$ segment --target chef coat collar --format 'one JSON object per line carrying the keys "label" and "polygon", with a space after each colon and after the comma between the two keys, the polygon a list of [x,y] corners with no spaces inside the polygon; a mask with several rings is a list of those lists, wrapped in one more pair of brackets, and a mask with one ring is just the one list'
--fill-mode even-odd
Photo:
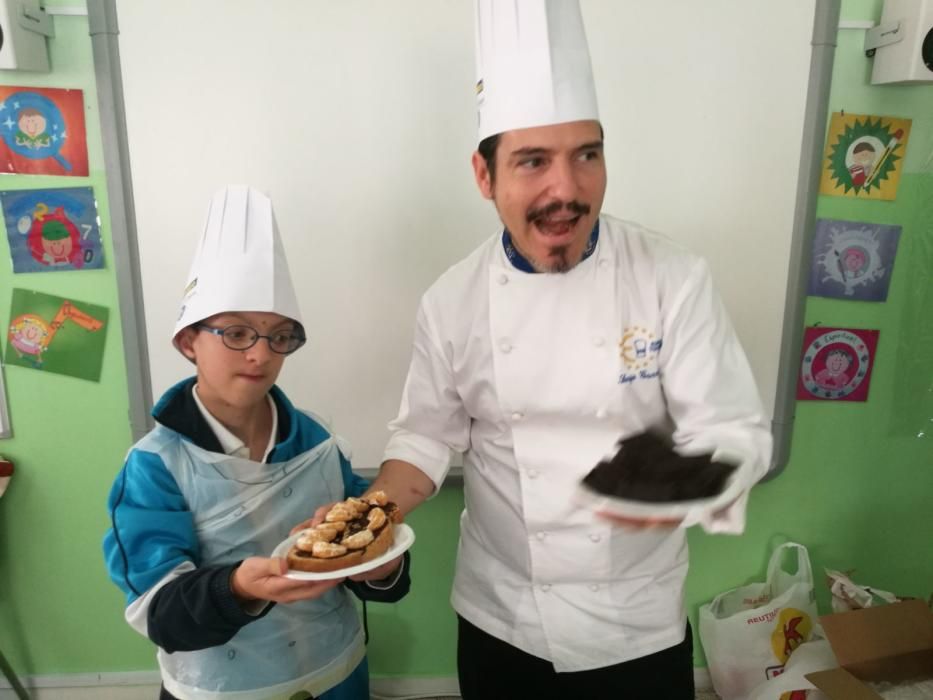
{"label": "chef coat collar", "polygon": [[[512,242],[511,236],[508,229],[503,229],[502,242],[505,253],[512,265],[518,270],[529,273],[537,273],[538,271],[532,265],[518,250]],[[598,241],[599,233],[599,220],[598,217],[581,258],[580,262],[586,260],[595,250]]]}

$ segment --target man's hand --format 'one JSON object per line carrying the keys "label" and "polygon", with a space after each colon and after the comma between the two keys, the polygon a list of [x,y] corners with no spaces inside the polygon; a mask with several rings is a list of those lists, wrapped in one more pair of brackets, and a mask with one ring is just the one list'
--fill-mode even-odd
{"label": "man's hand", "polygon": [[244,560],[231,577],[230,585],[235,597],[242,603],[257,600],[262,600],[285,603],[318,598],[341,583],[345,579],[339,578],[322,581],[308,581],[296,580],[283,577],[288,569],[286,560],[282,558],[251,557]]}
{"label": "man's hand", "polygon": [[616,526],[638,530],[645,529],[664,528],[668,528],[672,529],[677,527],[683,522],[683,518],[630,518],[603,511],[600,511],[595,514],[600,518],[607,521]]}
{"label": "man's hand", "polygon": [[380,581],[389,578],[395,573],[402,562],[404,556],[400,556],[394,559],[389,562],[369,571],[349,577],[354,581]]}
{"label": "man's hand", "polygon": [[[645,518],[629,518],[621,516],[605,511],[596,512],[597,517],[607,521],[614,525],[632,529],[665,528],[676,528],[683,522],[684,518],[659,518],[655,517]],[[738,500],[738,497],[713,513],[713,518],[725,517],[730,509]]]}

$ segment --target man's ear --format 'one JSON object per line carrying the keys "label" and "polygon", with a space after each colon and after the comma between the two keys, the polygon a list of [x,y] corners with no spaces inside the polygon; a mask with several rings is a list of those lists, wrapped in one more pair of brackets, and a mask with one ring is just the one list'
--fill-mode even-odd
{"label": "man's ear", "polygon": [[488,167],[485,159],[478,151],[474,151],[471,161],[477,185],[483,197],[487,199],[493,199],[493,189],[491,173]]}
{"label": "man's ear", "polygon": [[186,358],[190,361],[196,364],[196,354],[193,345],[194,340],[198,332],[195,328],[189,326],[184,328],[179,332],[176,340],[179,349]]}

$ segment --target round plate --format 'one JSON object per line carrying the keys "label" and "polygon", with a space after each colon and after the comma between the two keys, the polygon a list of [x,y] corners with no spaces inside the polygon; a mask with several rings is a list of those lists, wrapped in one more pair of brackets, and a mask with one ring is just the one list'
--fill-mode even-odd
{"label": "round plate", "polygon": [[[318,581],[342,578],[366,572],[376,568],[399,556],[410,548],[416,539],[411,527],[406,524],[402,523],[393,525],[394,542],[391,547],[380,556],[368,562],[338,570],[325,572],[312,572],[290,569],[286,572],[285,577],[297,580]],[[289,550],[304,532],[297,532],[276,546],[271,555],[273,557],[286,558]]]}
{"label": "round plate", "polygon": [[600,515],[613,516],[635,520],[653,519],[666,520],[686,519],[682,525],[690,526],[695,524],[700,514],[711,511],[717,511],[730,504],[741,495],[743,487],[738,478],[739,469],[729,477],[723,490],[717,495],[702,499],[668,502],[657,502],[639,501],[606,495],[595,491],[581,482],[573,495],[573,501],[576,505],[587,508]]}

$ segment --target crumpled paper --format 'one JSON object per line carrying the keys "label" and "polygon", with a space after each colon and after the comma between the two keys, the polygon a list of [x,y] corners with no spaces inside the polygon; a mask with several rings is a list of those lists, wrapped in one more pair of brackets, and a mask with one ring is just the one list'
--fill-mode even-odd
{"label": "crumpled paper", "polygon": [[846,574],[833,570],[825,569],[827,576],[827,582],[832,595],[832,610],[837,613],[876,606],[880,604],[898,602],[898,597],[890,592],[877,589],[855,583]]}

